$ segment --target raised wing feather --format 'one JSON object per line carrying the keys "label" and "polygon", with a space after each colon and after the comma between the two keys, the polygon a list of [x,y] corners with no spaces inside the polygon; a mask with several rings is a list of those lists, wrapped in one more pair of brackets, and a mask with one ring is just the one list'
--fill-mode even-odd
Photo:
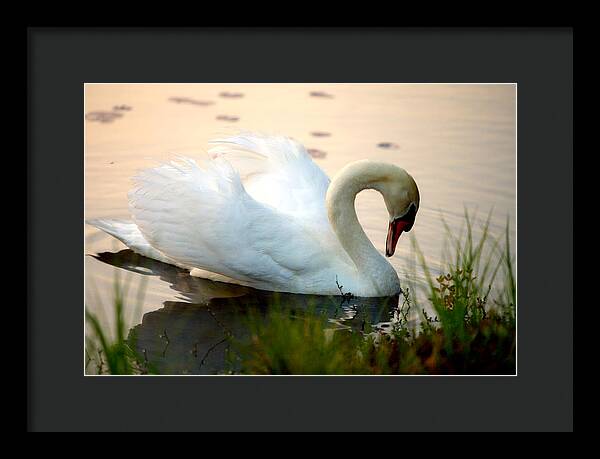
{"label": "raised wing feather", "polygon": [[131,215],[144,237],[152,246],[170,258],[184,265],[204,269],[246,282],[258,288],[289,285],[295,276],[305,270],[315,270],[314,264],[320,249],[319,237],[312,231],[305,228],[297,218],[285,214],[267,204],[259,202],[247,193],[239,175],[225,159],[217,158],[201,168],[193,159],[181,158],[181,160],[143,171],[134,178],[137,187],[129,193]]}
{"label": "raised wing feather", "polygon": [[313,224],[319,227],[328,226],[325,204],[325,197],[330,181],[321,168],[315,163],[302,145],[291,138],[280,136],[263,136],[252,133],[247,133],[213,141],[214,146],[208,153],[214,158],[225,158],[234,165],[241,175],[247,192],[258,201],[274,208],[283,213],[301,218],[305,225]]}

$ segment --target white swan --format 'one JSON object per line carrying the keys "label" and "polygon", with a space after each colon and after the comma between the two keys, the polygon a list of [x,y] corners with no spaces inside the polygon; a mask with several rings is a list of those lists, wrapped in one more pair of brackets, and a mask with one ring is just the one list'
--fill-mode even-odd
{"label": "white swan", "polygon": [[364,297],[392,296],[400,292],[400,283],[395,269],[374,247],[359,224],[354,205],[356,195],[363,189],[375,189],[382,194],[390,216],[385,255],[392,256],[401,233],[412,228],[419,205],[419,191],[413,178],[404,170],[391,164],[366,160],[349,163],[331,181],[298,142],[288,138],[243,134],[212,142],[217,146],[208,151],[211,158],[203,168],[192,159],[184,158],[143,171],[134,177],[135,187],[129,194],[129,207],[134,221],[90,220],[89,223],[119,239],[132,250],[148,257],[189,269],[192,275],[268,290],[294,293],[339,295],[336,278],[347,292]]}

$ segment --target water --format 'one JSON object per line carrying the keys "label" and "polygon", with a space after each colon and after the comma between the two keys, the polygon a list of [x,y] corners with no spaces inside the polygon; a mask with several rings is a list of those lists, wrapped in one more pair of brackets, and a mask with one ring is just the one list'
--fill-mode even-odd
{"label": "water", "polygon": [[[501,235],[509,217],[511,239],[515,242],[516,168],[516,88],[512,85],[458,85],[254,84],[85,85],[85,218],[128,218],[126,194],[136,171],[178,154],[204,159],[208,140],[240,129],[287,135],[303,143],[330,178],[348,162],[366,158],[394,163],[406,169],[416,179],[421,195],[420,211],[410,235],[414,235],[434,273],[442,270],[445,233],[441,215],[453,232],[461,232],[465,208],[484,219],[492,208],[491,236]],[[281,296],[191,278],[180,270],[121,252],[125,247],[114,238],[85,225],[85,254],[105,254],[99,259],[86,255],[86,301],[91,310],[105,317],[106,324],[111,325],[111,303],[115,273],[128,273],[130,285],[127,304],[135,304],[138,284],[143,277],[147,283],[141,308],[127,311],[132,325],[136,327],[144,347],[160,361],[161,370],[173,374],[218,372],[224,355],[223,326],[237,328],[237,312],[253,301],[268,304]],[[381,196],[375,191],[363,191],[356,200],[358,218],[377,249],[384,254],[388,215]],[[409,234],[401,237],[394,257],[390,259],[404,284],[423,285],[425,275],[414,265]],[[371,321],[384,323],[389,320],[390,306],[365,301],[343,307],[340,321],[351,321],[355,308],[364,308]],[[163,358],[161,333],[165,330],[179,330],[180,341],[172,337]],[[308,303],[309,297],[286,295],[286,302]],[[333,314],[340,301],[320,302]],[[412,311],[411,320],[419,321],[417,311]]]}

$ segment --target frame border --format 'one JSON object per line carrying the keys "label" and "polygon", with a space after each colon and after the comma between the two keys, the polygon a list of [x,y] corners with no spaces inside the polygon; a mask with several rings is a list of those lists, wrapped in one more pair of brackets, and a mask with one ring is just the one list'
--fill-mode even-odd
{"label": "frame border", "polygon": [[[28,429],[58,431],[306,431],[573,430],[572,390],[573,330],[572,269],[573,29],[338,29],[334,30],[278,29],[34,29],[28,31],[28,307]],[[82,164],[82,82],[87,81],[149,81],[156,82],[468,82],[518,82],[518,183],[519,375],[514,378],[481,377],[417,378],[340,377],[136,378],[84,378],[81,373],[81,280]],[[545,225],[556,208],[564,209],[560,238]]]}

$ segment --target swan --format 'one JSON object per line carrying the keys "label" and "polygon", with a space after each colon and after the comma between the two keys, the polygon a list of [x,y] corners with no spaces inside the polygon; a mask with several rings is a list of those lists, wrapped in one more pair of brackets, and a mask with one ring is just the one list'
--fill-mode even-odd
{"label": "swan", "polygon": [[[360,297],[396,296],[400,291],[399,275],[386,258],[393,256],[400,234],[411,230],[420,204],[420,195],[415,181],[404,169],[388,163],[366,160],[352,162],[340,170],[331,181],[300,143],[288,137],[243,133],[211,141],[206,163],[199,164],[193,159],[182,157],[139,172],[133,179],[135,185],[128,195],[132,221],[100,219],[88,220],[90,224],[117,238],[132,250],[142,255],[189,270],[191,275],[270,291],[322,295],[341,295],[338,283],[348,292]],[[359,223],[354,204],[356,195],[364,189],[375,189],[382,195],[389,214],[385,257],[374,247]]]}

